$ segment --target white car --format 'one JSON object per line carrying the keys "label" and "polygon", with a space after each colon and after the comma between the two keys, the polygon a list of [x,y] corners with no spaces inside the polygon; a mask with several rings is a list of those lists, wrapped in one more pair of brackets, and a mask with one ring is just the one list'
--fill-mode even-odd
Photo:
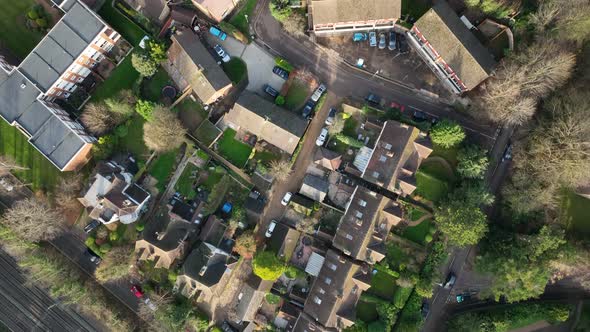
{"label": "white car", "polygon": [[326,86],[324,84],[320,84],[320,86],[316,89],[311,97],[311,100],[315,102],[319,102],[318,101],[322,95],[326,90]]}
{"label": "white car", "polygon": [[321,130],[320,134],[316,140],[316,144],[317,146],[321,146],[325,143],[328,133],[328,129],[325,127]]}
{"label": "white car", "polygon": [[272,220],[265,234],[266,237],[269,238],[271,237],[274,230],[276,226],[277,222],[274,220]]}
{"label": "white car", "polygon": [[282,205],[287,206],[289,203],[291,199],[293,194],[291,192],[287,192],[284,196],[281,202]]}
{"label": "white car", "polygon": [[228,53],[224,51],[222,47],[220,45],[216,45],[215,44],[214,49],[216,52],[221,58],[223,62],[228,62],[230,61],[230,57]]}

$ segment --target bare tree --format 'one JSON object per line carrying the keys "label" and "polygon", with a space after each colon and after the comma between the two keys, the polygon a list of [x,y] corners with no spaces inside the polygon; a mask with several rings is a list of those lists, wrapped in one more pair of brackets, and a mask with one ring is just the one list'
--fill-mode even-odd
{"label": "bare tree", "polygon": [[530,16],[530,22],[534,27],[537,33],[544,33],[548,27],[552,24],[558,15],[560,11],[560,7],[557,1],[544,1],[539,4],[537,11]]}
{"label": "bare tree", "polygon": [[344,113],[339,113],[335,116],[333,125],[327,128],[330,135],[331,136],[333,136],[342,132],[344,128],[345,120],[343,116],[341,115]]}
{"label": "bare tree", "polygon": [[299,231],[303,233],[309,234],[313,234],[315,231],[315,227],[318,222],[318,220],[311,218],[305,218],[301,220],[296,224],[296,229]]}
{"label": "bare tree", "polygon": [[90,132],[95,135],[101,135],[105,133],[110,130],[114,126],[115,122],[112,115],[106,105],[102,103],[88,103],[85,107],[80,119],[81,121],[88,130]]}
{"label": "bare tree", "polygon": [[21,170],[27,170],[28,168],[20,165],[12,158],[8,156],[0,156],[0,172],[4,171]]}
{"label": "bare tree", "polygon": [[292,172],[291,168],[291,164],[289,162],[282,160],[273,160],[272,162],[271,160],[269,172],[273,178],[274,178],[278,181],[283,181],[287,180],[290,176]]}
{"label": "bare tree", "polygon": [[73,173],[69,175],[60,179],[55,194],[55,202],[58,207],[63,211],[71,210],[80,207],[80,203],[76,200],[82,188],[82,173]]}
{"label": "bare tree", "polygon": [[135,106],[137,99],[130,90],[123,90],[114,98],[109,98],[105,100],[105,103],[111,113],[117,118],[117,122],[121,122],[125,120],[131,116],[135,113]]}
{"label": "bare tree", "polygon": [[237,253],[245,259],[251,259],[256,251],[256,241],[254,235],[251,231],[246,231],[239,236],[236,240],[235,247],[234,245],[233,251]]}
{"label": "bare tree", "polygon": [[144,124],[144,140],[147,147],[159,153],[166,152],[176,149],[184,142],[186,130],[173,112],[163,107],[157,105],[153,112],[153,119]]}
{"label": "bare tree", "polygon": [[106,255],[101,263],[95,271],[95,276],[98,281],[103,282],[122,279],[128,276],[134,259],[133,250],[132,246],[118,246],[120,247],[115,247],[109,252]]}
{"label": "bare tree", "polygon": [[0,222],[12,230],[17,236],[32,242],[37,242],[54,238],[62,231],[61,227],[63,223],[61,216],[56,211],[52,209],[43,201],[32,198],[28,198],[17,202],[2,215]]}

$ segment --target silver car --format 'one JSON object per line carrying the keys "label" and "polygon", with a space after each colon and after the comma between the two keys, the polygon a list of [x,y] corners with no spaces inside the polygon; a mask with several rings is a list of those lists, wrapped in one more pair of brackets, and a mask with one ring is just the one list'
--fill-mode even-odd
{"label": "silver car", "polygon": [[218,55],[219,55],[223,62],[228,62],[230,61],[230,57],[228,53],[224,51],[222,47],[220,45],[216,45],[215,44],[214,49]]}
{"label": "silver car", "polygon": [[386,45],[386,37],[385,33],[380,33],[379,37],[379,41],[378,48],[381,49],[385,49]]}

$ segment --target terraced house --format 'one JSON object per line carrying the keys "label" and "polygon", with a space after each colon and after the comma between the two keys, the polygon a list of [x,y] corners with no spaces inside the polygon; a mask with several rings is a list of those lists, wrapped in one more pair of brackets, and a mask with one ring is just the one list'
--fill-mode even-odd
{"label": "terraced house", "polygon": [[62,171],[70,171],[78,169],[89,160],[91,147],[96,139],[85,132],[84,128],[56,103],[56,99],[67,99],[91,73],[93,69],[117,43],[122,37],[84,4],[77,0],[55,1],[65,14],[25,59],[16,67],[9,64],[0,57],[0,116],[10,124],[17,127],[28,139],[30,143],[38,150],[56,167]]}

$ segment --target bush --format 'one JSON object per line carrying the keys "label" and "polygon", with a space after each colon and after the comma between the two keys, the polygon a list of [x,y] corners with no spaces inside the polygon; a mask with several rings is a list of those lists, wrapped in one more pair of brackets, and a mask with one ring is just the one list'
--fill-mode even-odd
{"label": "bush", "polygon": [[306,277],[306,273],[303,271],[291,265],[287,267],[285,271],[285,276],[290,279],[300,278],[304,278]]}
{"label": "bush", "polygon": [[402,310],[405,305],[412,292],[413,289],[411,288],[402,287],[398,287],[394,293],[393,304],[396,308]]}
{"label": "bush", "polygon": [[285,103],[285,97],[280,95],[278,96],[277,96],[275,100],[275,104],[281,106],[279,105],[284,105]]}
{"label": "bush", "polygon": [[104,254],[108,253],[112,248],[112,245],[109,243],[104,243],[99,247],[99,251]]}
{"label": "bush", "polygon": [[294,70],[294,67],[286,60],[280,57],[276,57],[278,58],[275,58],[275,64],[285,70],[290,72]]}
{"label": "bush", "polygon": [[271,251],[264,251],[255,255],[252,263],[253,267],[253,272],[259,277],[264,280],[268,280],[273,281],[279,278],[284,272],[286,268],[284,263]]}
{"label": "bush", "polygon": [[117,126],[115,129],[115,135],[119,138],[123,138],[127,136],[129,130],[127,124],[125,124],[123,125]]}
{"label": "bush", "polygon": [[155,107],[155,104],[149,101],[143,100],[138,100],[135,107],[135,111],[140,115],[147,121],[151,121],[153,116],[153,112]]}
{"label": "bush", "polygon": [[348,145],[354,148],[360,148],[364,146],[364,143],[360,141],[355,138],[350,137],[343,134],[338,134],[334,137],[336,137],[336,139],[344,144]]}
{"label": "bush", "polygon": [[118,240],[119,239],[119,235],[118,232],[114,231],[112,232],[110,232],[109,236],[109,240],[112,242],[114,242]]}
{"label": "bush", "polygon": [[267,293],[265,297],[267,302],[272,305],[278,304],[280,301],[280,297],[274,294],[271,293]]}
{"label": "bush", "polygon": [[136,227],[135,226],[137,232],[142,232],[144,230],[145,226],[144,224],[137,224]]}
{"label": "bush", "polygon": [[169,280],[171,284],[175,284],[178,276],[178,273],[176,271],[170,270],[168,273],[168,280]]}
{"label": "bush", "polygon": [[39,17],[38,13],[34,10],[32,9],[28,11],[27,16],[29,19],[34,20],[38,19]]}
{"label": "bush", "polygon": [[46,28],[48,24],[46,19],[42,18],[37,18],[36,20],[35,18],[35,23],[41,28]]}

